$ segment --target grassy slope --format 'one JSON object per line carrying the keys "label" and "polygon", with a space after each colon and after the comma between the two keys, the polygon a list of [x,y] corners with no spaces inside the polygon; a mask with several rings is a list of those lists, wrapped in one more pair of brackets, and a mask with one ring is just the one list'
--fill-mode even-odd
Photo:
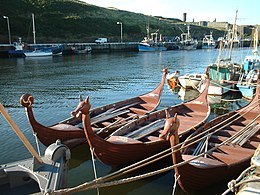
{"label": "grassy slope", "polygon": [[[31,14],[34,13],[35,17],[37,43],[38,42],[93,42],[96,37],[108,37],[110,41],[118,41],[120,38],[120,26],[116,24],[118,21],[123,23],[123,31],[124,41],[139,41],[146,35],[146,24],[149,18],[150,32],[153,32],[159,29],[163,36],[172,37],[179,36],[181,33],[180,27],[184,32],[186,27],[177,19],[169,19],[148,16],[141,14],[120,10],[103,8],[92,5],[76,0],[10,0],[1,2],[0,13],[9,17],[12,39],[14,42],[18,37],[22,37],[22,40],[31,43],[32,41],[32,19]],[[201,39],[204,35],[213,30],[205,27],[191,26],[191,33],[197,38]],[[6,21],[2,18],[0,21],[0,42],[8,42]],[[222,36],[224,32],[214,29],[214,37]]]}

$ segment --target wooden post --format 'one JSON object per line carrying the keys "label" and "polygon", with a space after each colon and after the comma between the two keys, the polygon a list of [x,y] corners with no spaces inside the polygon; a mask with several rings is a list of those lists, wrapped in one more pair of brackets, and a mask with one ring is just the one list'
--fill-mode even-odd
{"label": "wooden post", "polygon": [[30,143],[19,128],[18,127],[14,121],[12,119],[1,103],[0,104],[0,110],[3,115],[7,121],[10,125],[21,140],[32,155],[41,163],[43,163],[43,162],[40,156],[39,155],[34,149]]}

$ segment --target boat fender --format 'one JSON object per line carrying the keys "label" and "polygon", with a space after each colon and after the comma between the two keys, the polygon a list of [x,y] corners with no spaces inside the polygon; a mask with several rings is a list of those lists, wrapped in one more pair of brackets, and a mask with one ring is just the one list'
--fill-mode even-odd
{"label": "boat fender", "polygon": [[59,159],[63,157],[66,159],[64,160],[69,160],[71,157],[71,153],[69,149],[66,145],[62,144],[61,144],[60,140],[57,140],[56,143],[54,143],[49,146],[48,147],[45,151],[44,157],[49,160],[51,160],[55,162],[59,160]]}

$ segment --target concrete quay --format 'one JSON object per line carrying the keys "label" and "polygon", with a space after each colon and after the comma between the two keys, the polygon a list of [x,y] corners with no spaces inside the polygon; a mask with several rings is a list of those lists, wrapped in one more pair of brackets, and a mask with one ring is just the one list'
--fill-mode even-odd
{"label": "concrete quay", "polygon": [[87,47],[91,47],[92,49],[92,53],[110,52],[127,51],[138,51],[138,42],[124,42],[122,43],[66,43],[62,44],[63,46],[63,50],[65,53],[69,53],[72,48],[76,48],[77,50],[81,50]]}

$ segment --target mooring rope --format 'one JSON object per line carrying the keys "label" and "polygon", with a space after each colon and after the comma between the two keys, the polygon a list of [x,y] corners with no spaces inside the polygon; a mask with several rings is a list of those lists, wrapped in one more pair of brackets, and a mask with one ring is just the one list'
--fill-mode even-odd
{"label": "mooring rope", "polygon": [[174,195],[176,190],[177,183],[180,177],[180,174],[177,178],[177,174],[175,172],[174,177],[174,182],[172,195]]}
{"label": "mooring rope", "polygon": [[183,166],[184,165],[200,157],[212,152],[221,146],[229,142],[232,135],[230,138],[224,141],[217,146],[214,147],[209,150],[202,153],[187,160],[174,165],[169,166],[165,168],[164,168],[151,172],[140,175],[127,178],[123,179],[121,179],[109,182],[104,182],[107,180],[103,178],[107,177],[106,176],[102,178],[102,177],[97,179],[90,182],[87,182],[78,186],[71,188],[63,189],[52,192],[51,194],[57,195],[62,194],[68,194],[76,192],[83,191],[95,188],[105,187],[117,185],[131,182],[149,177],[160,174],[164,172],[169,171],[177,167]]}
{"label": "mooring rope", "polygon": [[223,191],[222,195],[226,195],[230,192],[236,192],[236,189],[241,185],[246,183],[255,182],[260,182],[260,178],[254,179],[247,179],[243,181],[241,181],[246,174],[255,170],[257,166],[256,165],[252,165],[246,169],[241,173],[237,179],[233,180],[231,180],[228,184],[228,188],[224,193]]}
{"label": "mooring rope", "polygon": [[[260,105],[260,104],[256,102],[252,104],[257,104],[254,106],[250,107],[248,111],[247,111],[244,110],[246,109],[241,110],[235,114],[233,116],[229,117],[221,122],[204,131],[203,131],[196,135],[192,137],[188,138],[184,141],[181,143],[180,143],[182,146],[180,150],[186,148],[186,147],[196,143],[217,132],[218,131],[219,131],[233,122],[238,119],[242,117],[249,112],[254,109],[258,106]],[[223,123],[224,125],[209,134],[210,131],[219,126],[222,125]],[[228,120],[233,119],[234,117],[235,119],[232,121],[231,121],[228,123],[226,123]],[[200,138],[199,137],[204,134],[208,134],[207,135]],[[187,143],[191,141],[194,140],[196,141],[188,144],[185,143]],[[241,112],[244,111],[246,112],[243,113],[240,115],[240,111]],[[239,118],[235,118],[238,115],[240,116],[238,117]],[[179,144],[175,146],[178,147],[179,147]],[[260,103],[260,100],[258,100],[259,101]],[[169,150],[168,148],[167,150]],[[185,145],[185,148],[184,146]]]}
{"label": "mooring rope", "polygon": [[[130,182],[149,177],[174,169],[176,167],[182,166],[194,160],[215,150],[221,146],[227,143],[229,143],[233,136],[231,136],[231,137],[214,147],[190,159],[171,166],[148,173],[124,179],[108,182],[106,181],[111,180],[122,175],[130,172],[153,162],[161,159],[172,154],[172,153],[173,152],[181,151],[184,147],[179,147],[184,143],[190,141],[190,140],[185,140],[184,142],[180,143],[173,147],[159,153],[153,156],[147,158],[143,160],[124,168],[117,171],[106,176],[98,178],[94,180],[80,185],[72,188],[63,189],[52,192],[51,194],[67,194],[80,191],[84,191],[90,189],[99,187],[103,187],[121,184]],[[251,106],[248,111],[242,110],[244,112],[239,118],[243,116],[247,113],[252,110],[260,104],[258,102],[254,102],[255,106]],[[150,160],[151,159],[163,154],[169,151],[170,150],[172,151],[171,153],[166,154],[153,160]],[[199,140],[196,140],[196,142],[190,143],[184,146],[186,147],[185,148],[197,142]],[[217,126],[223,123],[225,121],[221,121],[223,122],[217,124],[216,127]],[[228,118],[229,119],[234,117],[234,116],[234,115]],[[196,137],[202,135],[200,134],[199,134],[195,136]],[[238,116],[239,113],[234,114]],[[232,123],[232,121],[228,124],[228,125]],[[212,130],[212,126],[210,129]],[[209,131],[211,130],[207,130],[207,132]],[[191,140],[194,138],[193,136]],[[202,139],[205,138],[204,136]],[[180,148],[176,149],[178,147]],[[203,134],[204,132],[201,133]]]}
{"label": "mooring rope", "polygon": [[[260,106],[259,102],[257,105],[253,107],[249,110],[241,115],[239,115],[239,112],[234,115],[228,118],[212,127],[202,132],[201,132],[198,134],[189,139],[187,139],[183,142],[182,143],[182,148],[180,149],[183,149],[198,142],[199,141],[200,141],[208,137],[209,136],[210,136],[221,130],[232,123],[236,120],[237,120],[242,117],[246,114],[251,110],[258,106],[259,104]],[[218,126],[224,124],[222,123],[226,123],[218,129],[217,129],[214,131],[210,133],[209,133],[210,131]],[[226,122],[230,119],[236,117],[238,115],[240,116],[237,118],[235,119],[234,120],[227,123]],[[192,142],[186,145],[185,144],[185,148],[183,145],[188,142],[192,140],[193,140],[195,139],[197,140],[194,142]],[[199,138],[201,135],[206,134],[207,132],[208,134],[200,138]],[[259,113],[258,116],[253,120],[255,121],[258,117],[259,119]],[[250,124],[252,122],[251,120]],[[196,139],[197,137],[199,139]]]}
{"label": "mooring rope", "polygon": [[231,99],[233,100],[227,99],[222,99],[221,97],[221,101],[231,102],[235,102],[241,100],[241,98],[237,99]]}
{"label": "mooring rope", "polygon": [[[236,113],[236,114],[223,121],[220,123],[216,124],[216,126],[212,127],[206,131],[201,132],[200,134],[196,135],[193,137],[189,139],[187,139],[183,142],[179,144],[172,148],[167,149],[153,156],[149,157],[148,158],[138,162],[132,165],[136,168],[141,168],[136,165],[141,164],[143,165],[145,161],[154,162],[154,160],[150,160],[153,158],[158,157],[159,160],[168,156],[169,156],[169,154],[163,155],[165,156],[157,157],[167,152],[170,150],[176,149],[175,150],[174,152],[177,151],[181,150],[203,139],[208,136],[209,135],[207,135],[203,137],[198,140],[197,138],[202,135],[207,133],[213,129],[214,128],[218,126],[223,124],[224,123],[228,120],[237,116],[240,113]],[[253,109],[259,105],[259,103],[255,102],[256,105],[249,108],[249,110],[240,115],[239,118],[243,117],[246,114]],[[185,145],[185,147],[183,147],[183,144],[188,142],[189,141],[193,140],[196,139],[196,141]],[[226,125],[221,127],[221,129],[228,125],[232,123],[233,121],[232,121]],[[176,150],[177,146],[178,148],[181,144],[182,146],[182,147]],[[234,122],[236,120],[238,119],[234,119]],[[216,131],[212,133],[210,134],[212,134],[216,132]],[[131,168],[131,165],[128,167]],[[258,116],[259,118],[259,115]]]}
{"label": "mooring rope", "polygon": [[[94,152],[92,147],[90,145],[90,150],[91,154],[92,164],[94,173],[95,181],[97,179],[97,175],[96,168],[94,160],[94,153],[93,155]],[[95,188],[97,189],[97,195],[99,195],[99,188]]]}
{"label": "mooring rope", "polygon": [[38,139],[36,131],[34,134],[33,132],[33,135],[35,138],[36,145],[39,156],[41,156],[39,144]]}
{"label": "mooring rope", "polygon": [[[224,89],[226,89],[232,91],[239,91],[241,90],[233,89],[229,88],[222,85],[211,80],[210,82]],[[225,82],[225,80],[222,81]],[[227,81],[226,83],[228,83]]]}

